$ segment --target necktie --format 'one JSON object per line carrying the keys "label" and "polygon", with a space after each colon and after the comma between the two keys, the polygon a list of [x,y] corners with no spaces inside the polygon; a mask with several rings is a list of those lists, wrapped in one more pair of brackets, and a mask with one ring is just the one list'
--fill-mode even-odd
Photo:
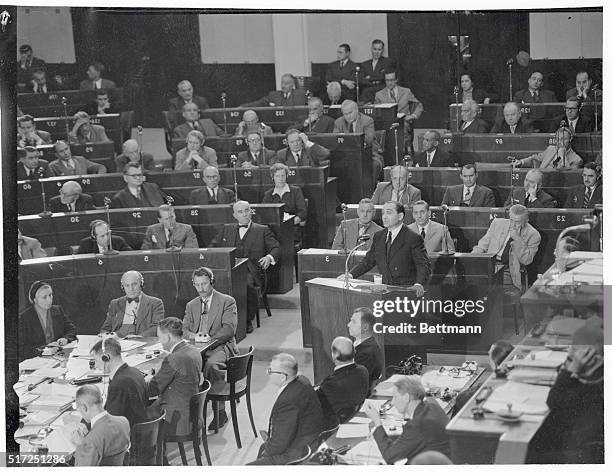
{"label": "necktie", "polygon": [[509,238],[505,246],[501,256],[501,260],[502,264],[507,265],[509,264],[509,255],[511,247],[512,239],[513,238]]}
{"label": "necktie", "polygon": [[424,241],[425,237],[425,232],[424,228],[421,228],[421,230],[420,234]]}
{"label": "necktie", "polygon": [[431,167],[432,162],[433,158],[433,153],[429,153],[428,151],[427,156],[427,166],[430,167]]}
{"label": "necktie", "polygon": [[207,332],[207,327],[208,323],[207,319],[208,309],[209,296],[208,298],[202,299],[201,314],[200,325],[198,330],[199,331],[197,332],[202,334]]}
{"label": "necktie", "polygon": [[68,210],[68,212],[74,212],[74,210],[73,205],[75,204],[67,204]]}
{"label": "necktie", "polygon": [[387,232],[386,243],[386,253],[388,259],[390,251],[390,250],[392,242],[392,238],[391,231],[389,231]]}
{"label": "necktie", "polygon": [[67,165],[67,167],[71,169],[75,169],[75,166],[73,161],[72,160],[68,160]]}
{"label": "necktie", "polygon": [[526,193],[524,201],[524,205],[525,207],[529,207],[530,200],[529,199],[529,195],[527,194]]}
{"label": "necktie", "polygon": [[397,101],[395,91],[394,89],[391,89],[390,93],[391,99],[395,102]]}
{"label": "necktie", "polygon": [[368,228],[368,224],[364,225],[360,224],[359,227],[358,231],[358,235],[360,236],[366,233]]}
{"label": "necktie", "polygon": [[168,232],[166,244],[166,248],[170,248],[172,245],[172,243],[173,237],[171,228],[166,231]]}
{"label": "necktie", "polygon": [[139,301],[139,297],[133,298],[131,298],[127,297],[126,299],[127,303],[131,303],[134,302],[138,303]]}
{"label": "necktie", "polygon": [[247,229],[248,228],[248,224],[241,224],[240,223],[239,228],[243,228]]}
{"label": "necktie", "polygon": [[194,123],[193,121],[193,129],[195,130],[199,130],[199,124],[196,120]]}
{"label": "necktie", "polygon": [[569,127],[573,134],[574,132],[575,134],[575,129],[574,122],[570,121],[569,123]]}
{"label": "necktie", "polygon": [[592,197],[593,191],[593,189],[587,187],[583,201],[583,206],[581,207],[585,208],[585,209],[590,207],[590,201]]}
{"label": "necktie", "polygon": [[287,93],[284,94],[284,98],[286,101],[289,97],[289,94]]}
{"label": "necktie", "polygon": [[139,199],[139,202],[142,198],[142,192],[140,187],[139,187],[136,192],[136,197],[138,201]]}
{"label": "necktie", "polygon": [[302,164],[301,157],[301,153],[296,153],[295,156],[297,166],[301,166]]}
{"label": "necktie", "polygon": [[252,153],[252,158],[253,162],[257,163],[258,161],[258,154],[260,153]]}
{"label": "necktie", "polygon": [[472,192],[471,187],[467,187],[465,192],[464,199],[464,203],[468,206],[471,198],[471,194]]}
{"label": "necktie", "polygon": [[356,133],[356,122],[353,122],[351,125],[351,127],[352,133]]}
{"label": "necktie", "polygon": [[210,190],[209,191],[209,204],[216,204],[218,203],[217,198],[217,189],[212,189]]}

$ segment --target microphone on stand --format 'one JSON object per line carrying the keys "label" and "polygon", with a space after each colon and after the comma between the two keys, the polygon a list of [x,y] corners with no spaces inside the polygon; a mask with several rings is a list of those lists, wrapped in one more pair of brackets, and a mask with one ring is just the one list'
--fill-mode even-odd
{"label": "microphone on stand", "polygon": [[510,65],[514,64],[514,58],[511,58],[507,60],[505,64],[506,66],[510,66]]}
{"label": "microphone on stand", "polygon": [[111,200],[108,196],[104,196],[104,205],[106,213],[106,217],[108,230],[108,240],[107,249],[102,253],[105,255],[114,255],[119,254],[119,251],[113,249],[112,244],[112,232],[110,222],[110,215],[109,211]]}
{"label": "microphone on stand", "polygon": [[597,99],[597,95],[601,93],[599,89],[599,85],[598,84],[594,84],[591,88],[593,92],[594,104],[594,112],[595,124],[594,131],[598,133],[598,110]]}
{"label": "microphone on stand", "polygon": [[459,132],[460,130],[459,109],[460,104],[459,103],[459,97],[458,99],[459,93],[459,88],[456,84],[454,87],[454,91],[453,91],[455,98],[455,103],[456,107],[455,111],[456,119],[456,131]]}
{"label": "microphone on stand", "polygon": [[227,126],[226,107],[226,102],[227,94],[224,92],[221,93],[221,97],[223,112],[223,120],[224,132],[227,136]]}
{"label": "microphone on stand", "polygon": [[348,264],[352,255],[354,254],[356,250],[366,245],[371,238],[370,234],[364,234],[359,236],[357,240],[357,244],[351,251],[348,255],[345,261],[345,282],[344,287],[348,289],[349,283],[349,275]]}
{"label": "microphone on stand", "polygon": [[346,216],[348,208],[348,207],[345,203],[341,203],[341,207],[343,222],[342,228],[343,242],[343,247],[341,251],[340,249],[340,254],[348,254],[346,238],[346,230],[347,220]]}
{"label": "microphone on stand", "polygon": [[262,146],[262,151],[263,151],[265,147],[265,143],[264,138],[266,127],[265,123],[261,122],[260,123],[259,128],[260,130]]}
{"label": "microphone on stand", "polygon": [[397,122],[393,122],[395,123],[391,124],[390,129],[393,130],[394,134],[395,148],[395,157],[396,165],[399,165],[399,156],[398,139],[397,132],[398,134],[399,123]]}
{"label": "microphone on stand", "polygon": [[235,197],[235,202],[238,202],[238,189],[237,178],[236,169],[237,161],[237,157],[234,153],[230,157],[230,164],[233,170],[232,174],[233,174],[234,185]]}
{"label": "microphone on stand", "polygon": [[449,206],[445,204],[444,203],[441,207],[443,211],[444,225],[444,241],[445,249],[438,254],[443,255],[454,255],[454,250],[453,252],[449,251],[448,240],[448,235],[447,214],[450,210]]}
{"label": "microphone on stand", "polygon": [[356,95],[356,101],[359,106],[359,82],[358,77],[360,69],[360,66],[356,66],[355,69],[355,75]]}
{"label": "microphone on stand", "polygon": [[47,210],[46,203],[46,196],[44,188],[44,180],[43,182],[44,174],[44,169],[42,166],[37,169],[37,173],[39,174],[39,180],[41,187],[41,196],[43,207],[43,211],[38,214],[41,218],[47,218],[51,217],[52,213],[51,211]]}
{"label": "microphone on stand", "polygon": [[138,148],[139,159],[139,163],[142,165],[144,164],[143,160],[142,143],[143,128],[140,124],[137,127]]}
{"label": "microphone on stand", "polygon": [[[556,150],[555,159],[553,162],[553,166],[557,167],[558,161],[562,158],[559,156],[560,144],[559,140],[561,131],[566,130],[571,134],[571,130],[568,128],[566,119],[562,119],[560,122],[560,125],[556,133],[555,141],[556,145]],[[566,164],[565,159],[565,151],[564,149],[563,160],[562,164],[564,168]]]}
{"label": "microphone on stand", "polygon": [[71,143],[70,142],[70,130],[68,122],[69,116],[68,118],[67,109],[67,101],[66,97],[62,96],[61,98],[61,102],[63,107],[65,123],[66,141],[67,144]]}
{"label": "microphone on stand", "polygon": [[513,95],[512,74],[512,66],[514,63],[514,58],[511,58],[506,61],[506,67],[508,67],[509,79],[509,101],[513,101]]}
{"label": "microphone on stand", "polygon": [[[174,236],[172,230],[173,229],[168,229],[169,238],[168,239],[169,244],[167,248],[166,247],[166,252],[180,252],[182,249],[182,247],[175,245]],[[166,201],[167,205],[172,206],[174,202],[174,198],[171,196],[167,195],[164,199]]]}

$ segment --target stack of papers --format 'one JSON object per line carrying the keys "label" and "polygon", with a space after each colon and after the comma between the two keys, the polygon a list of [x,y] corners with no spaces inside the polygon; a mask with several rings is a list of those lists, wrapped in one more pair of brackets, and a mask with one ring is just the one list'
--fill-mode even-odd
{"label": "stack of papers", "polygon": [[522,367],[511,370],[507,377],[509,380],[517,382],[531,384],[548,386],[552,386],[556,379],[557,371],[552,369],[536,367]]}
{"label": "stack of papers", "polygon": [[66,453],[71,453],[75,451],[75,447],[70,440],[70,435],[75,429],[74,425],[67,425],[60,428],[55,429],[49,434],[45,440],[49,452]]}
{"label": "stack of papers", "polygon": [[349,464],[360,465],[369,465],[386,464],[376,443],[372,438],[361,442],[352,447],[342,458]]}
{"label": "stack of papers", "polygon": [[29,407],[33,410],[38,409],[51,410],[60,411],[72,405],[73,401],[73,397],[60,395],[46,395],[40,397],[31,403]]}
{"label": "stack of papers", "polygon": [[19,363],[19,371],[26,371],[37,370],[43,368],[51,367],[59,363],[54,359],[37,357],[35,358],[31,358],[23,361]]}
{"label": "stack of papers", "polygon": [[354,424],[350,423],[348,424],[340,424],[340,425],[336,434],[336,438],[354,438],[367,437],[369,434],[369,424],[362,423],[358,423]]}
{"label": "stack of papers", "polygon": [[555,368],[562,364],[567,358],[567,353],[563,351],[542,350],[540,351],[532,351],[522,359],[515,359],[507,363],[518,367],[524,367]]}
{"label": "stack of papers", "polygon": [[23,406],[27,406],[30,403],[35,400],[39,397],[39,395],[31,393],[26,392],[22,392],[19,396],[19,405],[23,407]]}
{"label": "stack of papers", "polygon": [[33,376],[53,378],[59,377],[66,373],[68,370],[67,368],[57,367],[54,368],[47,367],[38,369],[32,373]]}
{"label": "stack of papers", "polygon": [[443,391],[447,388],[452,391],[459,391],[463,390],[470,379],[471,375],[469,371],[460,371],[458,375],[452,375],[450,371],[453,367],[448,366],[442,373],[437,370],[429,371],[423,374],[421,378],[422,383],[426,390],[433,390],[431,391],[439,390]]}
{"label": "stack of papers", "polygon": [[61,384],[56,382],[49,384],[45,384],[37,386],[31,393],[36,394],[43,396],[56,396],[67,397],[73,400],[75,397],[78,386],[70,384]]}
{"label": "stack of papers", "polygon": [[494,389],[490,396],[484,404],[484,409],[494,412],[502,410],[505,411],[508,409],[508,404],[512,404],[512,411],[521,412],[527,414],[545,414],[549,411],[546,401],[550,388],[546,386],[539,386],[530,384],[526,384],[512,381],[509,381],[504,384]]}
{"label": "stack of papers", "polygon": [[146,345],[146,342],[139,341],[133,340],[128,340],[124,339],[120,341],[120,343],[122,352],[124,352],[129,351],[142,346]]}
{"label": "stack of papers", "polygon": [[40,410],[28,414],[24,421],[24,426],[37,426],[40,430],[40,426],[47,425],[57,416],[57,412],[50,411],[46,410]]}
{"label": "stack of papers", "polygon": [[572,336],[577,330],[585,325],[585,320],[573,317],[555,316],[549,323],[546,329],[546,334],[554,334],[562,336]]}
{"label": "stack of papers", "polygon": [[145,354],[139,353],[141,354],[133,354],[127,355],[123,357],[124,361],[131,367],[135,367],[147,361],[151,361],[151,358],[147,359]]}

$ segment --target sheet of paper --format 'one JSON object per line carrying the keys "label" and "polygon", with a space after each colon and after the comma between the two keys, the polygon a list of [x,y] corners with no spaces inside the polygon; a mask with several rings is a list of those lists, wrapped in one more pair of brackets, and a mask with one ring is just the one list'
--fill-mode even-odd
{"label": "sheet of paper", "polygon": [[519,367],[512,370],[508,375],[508,379],[512,381],[523,383],[539,385],[552,386],[556,378],[557,371],[549,368],[532,367],[528,367]]}
{"label": "sheet of paper", "polygon": [[64,413],[56,419],[49,426],[55,429],[56,428],[61,428],[67,425],[75,426],[80,422],[82,417],[78,412],[74,411],[69,411]]}
{"label": "sheet of paper", "polygon": [[372,439],[367,439],[353,446],[342,458],[349,464],[358,465],[386,464],[375,441]]}
{"label": "sheet of paper", "polygon": [[67,365],[68,371],[66,375],[66,379],[70,380],[79,378],[86,374],[91,372],[88,359],[80,358],[69,358]]}
{"label": "sheet of paper", "polygon": [[21,406],[25,406],[35,400],[39,397],[39,394],[35,394],[32,392],[26,392],[19,394],[19,405]]}
{"label": "sheet of paper", "polygon": [[471,375],[466,371],[460,371],[459,375],[454,375],[449,371],[454,367],[444,367],[446,368],[443,372],[435,371],[429,371],[423,374],[421,378],[422,383],[426,389],[431,390],[439,389],[443,391],[444,389],[448,388],[452,391],[459,391],[463,390],[469,381]]}
{"label": "sheet of paper", "polygon": [[69,370],[67,368],[57,367],[51,368],[47,367],[43,368],[37,370],[32,373],[34,376],[43,377],[56,378],[61,376]]}
{"label": "sheet of paper", "polygon": [[126,352],[140,347],[146,345],[146,342],[144,342],[136,340],[121,340],[120,343],[122,351],[122,352]]}
{"label": "sheet of paper", "polygon": [[48,358],[35,357],[37,358],[32,358],[22,361],[19,365],[19,370],[24,371],[35,370],[48,367],[51,367],[59,363],[56,359]]}
{"label": "sheet of paper", "polygon": [[561,335],[572,336],[578,329],[583,327],[585,323],[585,320],[577,318],[571,317],[555,316],[549,323],[546,329],[546,333],[551,333]]}
{"label": "sheet of paper", "polygon": [[35,409],[37,407],[44,407],[55,408],[60,409],[67,405],[72,404],[73,398],[69,396],[53,395],[46,395],[34,401],[30,405],[31,409]]}
{"label": "sheet of paper", "polygon": [[50,384],[41,385],[32,391],[33,394],[38,394],[44,396],[64,396],[70,398],[74,400],[78,386],[66,383],[67,384],[62,384],[55,382]]}
{"label": "sheet of paper", "polygon": [[370,423],[370,419],[368,417],[364,417],[356,416],[352,418],[351,418],[349,422],[349,423],[354,424],[368,424]]}
{"label": "sheet of paper", "polygon": [[37,435],[42,426],[38,425],[28,425],[20,428],[15,432],[14,437],[16,438],[20,438],[29,437]]}
{"label": "sheet of paper", "polygon": [[516,367],[526,366],[530,367],[555,368],[563,363],[567,357],[567,353],[562,351],[543,350],[539,351],[532,351],[528,355],[521,359],[515,359],[508,362],[508,364],[514,365]]}
{"label": "sheet of paper", "polygon": [[146,358],[146,354],[134,354],[130,355],[127,355],[123,357],[124,361],[131,367],[135,367],[147,361],[148,361],[152,360]]}
{"label": "sheet of paper", "polygon": [[518,412],[522,412],[526,414],[544,414],[548,412],[548,408],[546,401],[550,388],[547,386],[540,386],[509,381],[493,390],[490,396],[484,404],[484,408],[494,412],[502,410],[505,411],[508,409],[508,404],[512,404],[512,410]]}
{"label": "sheet of paper", "polygon": [[61,452],[71,453],[75,451],[75,447],[70,440],[70,434],[74,429],[74,425],[68,425],[54,430],[46,437],[46,444],[48,448],[49,452],[54,452],[63,453]]}
{"label": "sheet of paper", "polygon": [[148,353],[155,351],[163,351],[163,348],[160,342],[144,347],[143,350]]}
{"label": "sheet of paper", "polygon": [[28,414],[24,421],[24,425],[30,425],[28,426],[35,425],[40,426],[48,424],[51,420],[58,415],[58,412],[54,411],[41,410],[37,410]]}
{"label": "sheet of paper", "polygon": [[369,426],[366,424],[341,424],[336,434],[336,438],[352,438],[367,437],[369,433]]}

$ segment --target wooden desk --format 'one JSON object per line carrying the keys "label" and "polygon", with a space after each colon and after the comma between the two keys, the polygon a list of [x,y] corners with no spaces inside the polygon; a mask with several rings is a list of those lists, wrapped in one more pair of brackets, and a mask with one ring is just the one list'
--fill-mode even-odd
{"label": "wooden desk", "polygon": [[[95,101],[96,95],[96,90],[63,90],[50,92],[46,94],[30,93],[19,93],[17,97],[17,102],[24,114],[28,114],[38,117],[54,117],[65,116],[65,111],[62,103],[62,99],[66,98],[66,110],[69,116],[84,108],[89,103]],[[116,88],[108,90],[111,103],[120,104],[123,102],[123,88]]]}

